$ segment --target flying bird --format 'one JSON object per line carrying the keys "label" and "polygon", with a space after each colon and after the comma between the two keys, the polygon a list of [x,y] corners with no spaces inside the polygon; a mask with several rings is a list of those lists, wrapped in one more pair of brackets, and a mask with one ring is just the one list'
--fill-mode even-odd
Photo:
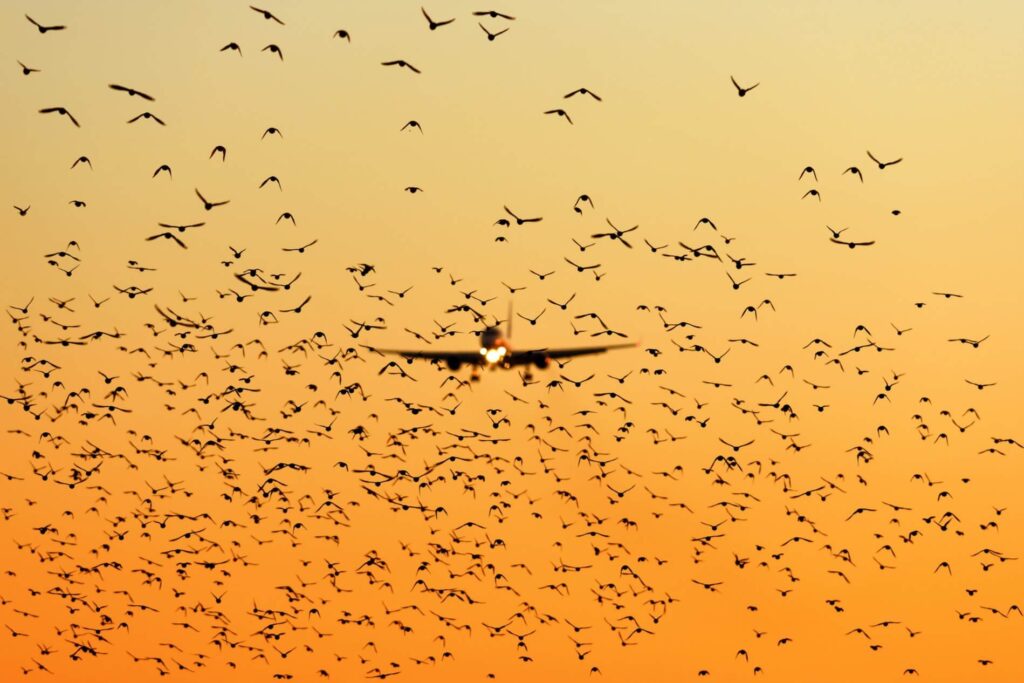
{"label": "flying bird", "polygon": [[425,8],[421,7],[421,11],[424,17],[428,22],[429,30],[433,31],[439,28],[454,22],[454,18],[444,20],[436,21],[428,14]]}
{"label": "flying bird", "polygon": [[398,60],[393,60],[381,62],[382,65],[387,66],[397,66],[401,68],[405,68],[417,74],[422,72],[414,66],[408,62],[402,59],[396,59]]}
{"label": "flying bird", "polygon": [[592,91],[585,87],[581,87],[568,93],[563,96],[564,99],[568,99],[573,97],[577,95],[588,95],[594,100],[599,102],[603,101],[602,98]]}
{"label": "flying bird", "polygon": [[47,107],[39,110],[39,113],[55,113],[67,117],[70,122],[76,127],[80,127],[78,120],[66,109],[63,107]]}
{"label": "flying bird", "polygon": [[744,97],[752,90],[760,85],[759,82],[752,85],[748,87],[743,87],[738,84],[734,77],[730,76],[730,80],[736,89],[739,97]]}
{"label": "flying bird", "polygon": [[250,5],[249,8],[255,12],[259,14],[266,20],[275,22],[279,25],[285,25],[285,23],[271,12],[265,9],[258,8],[254,6]]}
{"label": "flying bird", "polygon": [[45,25],[41,24],[28,15],[26,13],[25,17],[31,24],[35,26],[40,34],[44,34],[50,31],[61,31],[66,29],[66,26],[62,25]]}
{"label": "flying bird", "polygon": [[550,115],[555,115],[559,117],[564,118],[569,124],[573,124],[572,120],[568,113],[563,109],[558,108],[545,111],[544,113]]}
{"label": "flying bird", "polygon": [[109,84],[108,87],[114,91],[126,93],[130,96],[140,98],[147,101],[155,101],[153,97],[141,91],[128,87],[116,84]]}
{"label": "flying bird", "polygon": [[894,160],[893,161],[883,162],[878,159],[869,151],[867,151],[867,156],[878,165],[879,170],[883,170],[887,167],[899,163],[903,160],[902,157]]}

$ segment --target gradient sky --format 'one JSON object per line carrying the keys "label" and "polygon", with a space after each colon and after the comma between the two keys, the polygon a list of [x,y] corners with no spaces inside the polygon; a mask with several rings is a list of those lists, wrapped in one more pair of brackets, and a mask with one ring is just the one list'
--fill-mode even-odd
{"label": "gradient sky", "polygon": [[[1018,504],[1023,452],[991,438],[1019,439],[1024,364],[1019,361],[1024,153],[1024,20],[1019,3],[900,2],[672,3],[518,2],[503,8],[515,21],[471,16],[481,6],[451,1],[425,6],[432,18],[457,20],[432,32],[416,3],[261,3],[286,23],[268,22],[242,2],[41,2],[7,4],[1,25],[5,203],[31,210],[4,209],[0,286],[12,322],[0,334],[5,370],[0,395],[17,398],[20,381],[40,417],[1,403],[0,538],[6,573],[0,579],[0,678],[54,674],[54,680],[246,680],[356,678],[391,670],[398,680],[691,680],[704,669],[716,680],[799,681],[905,680],[908,667],[927,681],[1022,680],[1024,615],[990,613],[1023,603],[1024,564],[1008,560],[983,571],[984,547],[1014,558],[1024,551]],[[639,346],[538,371],[527,388],[515,372],[485,372],[481,382],[458,386],[425,362],[403,367],[416,381],[385,371],[385,359],[360,345],[417,349],[440,321],[461,332],[429,348],[474,350],[479,324],[447,308],[472,301],[491,320],[513,310],[539,323],[514,318],[512,349],[614,343],[580,314],[595,312]],[[439,466],[430,488],[399,479],[377,488],[449,511],[435,519],[396,510],[365,492],[365,469],[418,471],[467,445],[483,458]],[[261,292],[241,304],[222,296],[246,267],[301,277],[288,292]],[[96,403],[116,384],[128,390],[116,422],[57,412],[86,387]],[[198,399],[236,384],[251,373],[257,424]],[[176,338],[153,305],[232,331],[216,339]],[[263,638],[253,609],[293,610],[279,641]],[[643,239],[672,253],[711,243],[724,258],[678,261],[650,252]],[[435,544],[481,554],[520,594],[503,589],[469,556],[438,556]],[[471,592],[478,605],[409,589],[422,579]],[[206,222],[181,236],[189,249],[144,239],[170,224]],[[245,502],[270,475],[281,481],[288,501]],[[80,266],[68,277],[48,262],[50,256],[76,241]],[[193,560],[229,563],[174,576],[181,548],[202,548]],[[608,222],[637,228],[631,249],[598,237]],[[309,445],[259,442],[268,427],[311,435]],[[115,328],[125,336],[68,347],[45,343]],[[316,516],[328,489],[342,502],[345,525]],[[226,448],[198,456],[181,441],[216,435]],[[736,454],[743,471],[710,463],[733,452],[719,440],[755,443]],[[211,519],[142,526],[148,514],[211,515]],[[851,250],[829,242],[828,226],[874,245]],[[73,490],[54,481],[102,462],[102,468]],[[253,651],[212,644],[220,622]],[[330,343],[318,353],[288,347],[320,331]],[[510,621],[529,651],[487,629]],[[503,228],[504,207],[543,222]],[[664,320],[701,326],[670,330],[640,305],[665,307]],[[451,434],[467,428],[508,441],[457,441]],[[62,366],[48,377],[24,368],[40,357]],[[389,569],[359,573],[368,552],[386,559]],[[868,339],[892,352],[863,351],[826,362]],[[154,103],[107,89],[112,82],[148,92]],[[563,259],[600,266],[601,279],[575,272]],[[785,392],[799,420],[767,406]],[[586,385],[548,388],[548,381],[593,375]],[[231,203],[206,213],[194,192]],[[373,627],[338,623],[346,614],[372,616]],[[82,125],[37,111],[65,106]],[[94,444],[126,458],[82,458]],[[368,400],[333,394],[358,381]],[[67,29],[40,34],[22,15]],[[823,358],[804,346],[817,337],[832,344]],[[645,628],[622,645],[617,624]],[[105,654],[70,659],[83,641]],[[377,270],[357,280],[347,268],[363,262]],[[950,510],[960,519],[944,531],[933,522]],[[568,574],[552,571],[557,562],[593,566]],[[740,99],[729,78],[759,86]],[[747,501],[730,519],[718,500]],[[264,474],[277,461],[311,468]],[[865,151],[901,163],[878,170]],[[147,110],[167,123],[125,122]],[[153,288],[131,300],[113,286]],[[797,500],[825,479],[839,487]],[[202,527],[211,547],[180,535]],[[279,324],[258,325],[262,310],[275,310]],[[477,24],[509,31],[490,42]],[[698,344],[725,358],[675,350]],[[380,64],[404,58],[423,73]],[[562,97],[584,86],[603,98]],[[383,330],[345,331],[379,318]],[[412,413],[392,398],[437,409]],[[320,360],[354,348],[338,367]],[[674,599],[664,614],[644,601]],[[725,254],[757,264],[738,271]],[[343,570],[332,587],[325,561]],[[598,400],[616,390],[631,404]],[[565,580],[568,595],[541,588]],[[543,112],[564,107],[573,123]],[[302,255],[282,250],[318,240]],[[949,339],[987,339],[976,349]],[[580,462],[581,449],[609,465]],[[489,408],[512,423],[492,426]],[[301,313],[280,313],[310,296]],[[582,193],[595,205],[571,210]],[[576,295],[567,312],[550,305]],[[964,380],[997,383],[979,392]],[[714,593],[693,581],[723,582]]]}

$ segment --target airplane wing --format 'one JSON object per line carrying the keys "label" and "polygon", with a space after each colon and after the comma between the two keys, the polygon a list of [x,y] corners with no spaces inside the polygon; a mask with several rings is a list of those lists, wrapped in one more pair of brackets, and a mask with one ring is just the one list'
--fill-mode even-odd
{"label": "airplane wing", "polygon": [[553,360],[588,355],[600,354],[610,350],[636,347],[636,342],[600,346],[537,349],[513,352],[510,361],[512,365],[534,364],[539,360],[549,359]]}
{"label": "airplane wing", "polygon": [[[547,361],[587,355],[600,354],[610,350],[635,347],[637,343],[624,343],[611,345],[562,348],[544,348],[511,352],[504,363],[511,366],[530,365],[545,366]],[[397,355],[407,359],[420,359],[445,362],[452,370],[464,365],[487,365],[486,358],[477,351],[449,351],[403,350],[366,347],[377,353]]]}
{"label": "airplane wing", "polygon": [[384,354],[388,354],[401,356],[405,358],[435,360],[458,365],[465,364],[469,365],[482,363],[482,357],[479,352],[459,351],[400,350],[369,347],[373,351]]}

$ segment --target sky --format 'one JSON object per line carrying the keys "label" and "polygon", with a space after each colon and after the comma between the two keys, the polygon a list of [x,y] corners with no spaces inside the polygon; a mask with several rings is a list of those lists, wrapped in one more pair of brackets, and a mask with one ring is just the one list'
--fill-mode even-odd
{"label": "sky", "polygon": [[[509,680],[782,680],[1020,680],[1021,549],[1017,482],[1024,476],[1019,415],[1024,369],[1019,359],[1024,156],[1021,6],[1011,2],[511,3],[482,18],[475,4],[264,2],[270,20],[244,2],[70,2],[8,2],[0,27],[4,211],[0,285],[10,323],[1,327],[0,539],[6,574],[0,576],[0,672],[75,681],[288,679]],[[450,369],[373,350],[478,351],[480,328],[497,322],[514,359],[517,351],[636,342],[634,347],[530,369]],[[596,236],[638,226],[621,241]]]}

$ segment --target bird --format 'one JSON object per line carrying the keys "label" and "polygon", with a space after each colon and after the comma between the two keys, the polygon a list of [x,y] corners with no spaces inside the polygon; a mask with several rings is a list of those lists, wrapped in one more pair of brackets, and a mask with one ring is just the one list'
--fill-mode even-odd
{"label": "bird", "polygon": [[195,193],[202,203],[205,211],[210,211],[214,208],[228,204],[231,200],[215,201],[207,200],[199,190],[195,188]]}
{"label": "bird", "polygon": [[845,246],[852,250],[858,247],[870,246],[875,244],[875,241],[847,241],[841,240],[835,237],[831,237],[830,241],[836,244]]}
{"label": "bird", "polygon": [[66,108],[57,106],[59,107],[48,107],[40,109],[39,113],[45,114],[50,113],[56,113],[67,118],[75,127],[80,128],[80,125],[78,121]]}
{"label": "bird", "polygon": [[510,29],[506,28],[494,33],[490,32],[487,28],[478,22],[478,25],[485,34],[489,42],[490,41],[494,41],[496,38],[505,33]]}
{"label": "bird", "polygon": [[272,21],[280,25],[285,25],[285,23],[271,12],[265,9],[258,8],[254,6],[250,5],[249,8],[255,12],[261,15],[265,20]]}
{"label": "bird", "polygon": [[153,97],[141,91],[128,87],[113,83],[108,85],[109,88],[115,91],[125,93],[132,97],[138,97],[149,102],[156,101]]}
{"label": "bird", "polygon": [[166,124],[163,120],[158,117],[147,111],[134,117],[126,122],[130,124],[134,123],[142,119],[148,120],[152,120],[162,126],[165,126]]}
{"label": "bird", "polygon": [[206,225],[206,223],[202,222],[186,224],[174,224],[162,222],[159,222],[158,225],[163,228],[174,230],[180,233],[184,233],[188,230],[202,227]]}
{"label": "bird", "polygon": [[268,51],[272,54],[278,56],[279,60],[284,61],[283,52],[282,50],[277,44],[271,43],[261,49],[261,52]]}
{"label": "bird", "polygon": [[183,249],[188,249],[187,245],[172,232],[168,231],[152,235],[146,238],[147,241],[152,241],[163,238],[171,240]]}
{"label": "bird", "polygon": [[408,62],[402,59],[397,59],[395,60],[385,61],[380,63],[384,66],[396,66],[407,69],[419,75],[422,72],[414,66]]}
{"label": "bird", "polygon": [[578,95],[587,95],[597,102],[603,102],[602,98],[592,91],[585,87],[580,87],[564,95],[563,98],[568,99]]}
{"label": "bird", "polygon": [[516,17],[494,10],[487,10],[483,11],[474,11],[472,15],[480,17],[498,18],[510,21],[514,21]]}
{"label": "bird", "polygon": [[61,31],[66,30],[67,27],[63,25],[45,25],[41,24],[28,15],[26,13],[25,18],[34,26],[35,26],[40,34],[44,34],[50,31]]}
{"label": "bird", "polygon": [[869,151],[867,151],[867,156],[878,165],[879,170],[883,170],[887,167],[899,163],[903,160],[902,157],[894,160],[893,161],[883,162],[878,159]]}
{"label": "bird", "polygon": [[566,120],[569,124],[573,124],[572,120],[568,113],[563,109],[558,108],[556,109],[547,110],[543,113],[550,115],[555,115]]}
{"label": "bird", "polygon": [[582,214],[583,210],[580,205],[582,203],[588,205],[592,210],[594,207],[594,203],[590,196],[586,194],[583,194],[578,197],[574,203],[573,208],[574,212],[578,214]]}
{"label": "bird", "polygon": [[736,89],[739,97],[744,97],[752,90],[760,85],[759,82],[755,84],[745,88],[740,86],[737,82],[734,77],[730,76],[730,80]]}
{"label": "bird", "polygon": [[591,235],[592,238],[609,238],[622,244],[628,248],[632,248],[632,246],[623,236],[638,229],[638,224],[632,227],[624,230],[619,228],[612,224],[610,220],[606,219],[606,223],[612,228],[612,232],[604,233],[596,233]]}
{"label": "bird", "polygon": [[540,222],[544,219],[541,217],[534,217],[524,218],[517,215],[510,209],[506,205],[503,208],[505,212],[515,220],[517,225],[523,225],[529,223],[535,223]]}
{"label": "bird", "polygon": [[437,21],[433,20],[427,12],[425,8],[421,7],[421,12],[428,23],[429,30],[434,31],[438,28],[445,26],[454,22],[455,18]]}

